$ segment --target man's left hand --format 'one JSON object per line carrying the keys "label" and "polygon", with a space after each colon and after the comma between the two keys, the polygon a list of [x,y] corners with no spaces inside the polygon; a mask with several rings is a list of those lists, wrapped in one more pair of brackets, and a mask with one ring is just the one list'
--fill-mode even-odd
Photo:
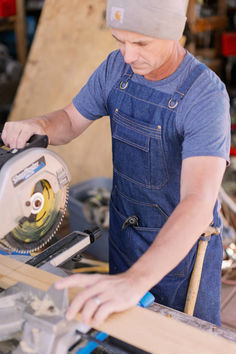
{"label": "man's left hand", "polygon": [[82,322],[87,325],[91,324],[92,319],[94,326],[99,326],[111,313],[120,312],[136,305],[145,293],[146,290],[142,291],[138,285],[137,279],[132,278],[126,272],[116,275],[103,275],[99,274],[89,275],[83,274],[73,275],[58,281],[55,284],[56,289],[63,289],[73,287],[78,287],[83,288],[74,299],[69,308],[66,314],[66,318],[70,320],[74,318],[79,311],[82,315]]}

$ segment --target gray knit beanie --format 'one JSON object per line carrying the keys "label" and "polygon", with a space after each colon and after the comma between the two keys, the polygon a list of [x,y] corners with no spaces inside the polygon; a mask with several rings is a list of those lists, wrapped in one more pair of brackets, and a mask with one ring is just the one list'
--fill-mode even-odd
{"label": "gray knit beanie", "polygon": [[186,12],[188,0],[108,0],[107,5],[107,25],[110,27],[122,30],[131,31],[153,37],[172,40],[179,40],[182,36],[186,20]]}

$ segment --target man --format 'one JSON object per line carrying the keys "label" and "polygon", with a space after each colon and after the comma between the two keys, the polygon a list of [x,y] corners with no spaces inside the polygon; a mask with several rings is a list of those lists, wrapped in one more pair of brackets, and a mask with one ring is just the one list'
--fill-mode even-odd
{"label": "man", "polygon": [[[85,288],[74,300],[67,313],[67,319],[72,319],[79,310],[82,314],[82,319],[87,325],[93,319],[95,325],[100,325],[111,313],[121,311],[135,305],[150,288],[157,302],[183,311],[199,238],[209,224],[219,227],[221,223],[219,217],[217,195],[229,156],[229,101],[224,85],[214,73],[199,62],[179,44],[186,18],[186,1],[158,0],[140,0],[109,0],[107,8],[107,23],[112,29],[112,34],[119,44],[120,50],[111,53],[90,78],[88,82],[68,106],[59,111],[20,122],[6,123],[2,136],[5,143],[12,147],[22,148],[32,134],[47,134],[51,144],[64,144],[81,134],[94,120],[110,114],[113,145],[113,156],[114,172],[110,211],[110,232],[109,249],[110,275],[75,275],[59,281],[55,286],[59,289],[78,286]],[[220,295],[222,248],[221,238],[215,235],[211,237],[206,253],[200,287],[194,315],[216,324],[220,324]]]}

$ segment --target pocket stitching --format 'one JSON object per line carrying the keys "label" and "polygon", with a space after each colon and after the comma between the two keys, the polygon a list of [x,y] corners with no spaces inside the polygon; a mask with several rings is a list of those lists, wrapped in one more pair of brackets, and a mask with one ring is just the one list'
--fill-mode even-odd
{"label": "pocket stitching", "polygon": [[146,147],[142,147],[142,146],[130,141],[130,140],[119,137],[116,133],[112,133],[114,134],[112,136],[116,139],[123,142],[135,147],[136,147],[145,152],[149,152],[149,139],[148,141],[146,145],[147,145]]}
{"label": "pocket stitching", "polygon": [[[137,132],[146,136],[158,139],[162,138],[161,137],[161,132],[158,130],[154,128],[150,128],[146,127],[143,125],[136,123],[131,120],[125,118],[117,113],[115,113],[113,117],[113,120],[117,123],[124,126],[129,128],[130,130],[130,126]],[[146,130],[148,131],[145,131]]]}

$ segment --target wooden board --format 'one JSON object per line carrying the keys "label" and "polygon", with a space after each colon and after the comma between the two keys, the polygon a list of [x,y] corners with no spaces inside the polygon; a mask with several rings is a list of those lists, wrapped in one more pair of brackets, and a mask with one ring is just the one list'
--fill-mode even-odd
{"label": "wooden board", "polygon": [[[115,42],[111,35],[110,30],[106,28],[105,17],[106,0],[72,0],[68,1],[62,0],[46,0],[34,40],[25,69],[14,103],[13,109],[8,120],[20,120],[47,113],[63,107],[68,104],[85,83],[96,68],[116,46]],[[51,148],[65,159],[72,174],[72,184],[80,181],[99,176],[112,176],[110,128],[108,119],[104,118],[93,124],[81,137],[66,145]]]}
{"label": "wooden board", "polygon": [[[191,354],[195,353],[208,354],[220,354],[224,353],[231,354],[236,353],[236,344],[223,338],[199,330],[177,321],[171,318],[167,318],[152,311],[137,307],[131,309],[122,313],[113,315],[102,325],[98,329],[149,352],[161,354]],[[14,284],[18,281],[46,290],[52,283],[56,281],[59,277],[25,264],[13,260],[6,256],[0,256],[0,287],[6,288]],[[70,294],[70,301],[76,296],[78,289],[71,289]],[[79,314],[76,320],[80,320]]]}

